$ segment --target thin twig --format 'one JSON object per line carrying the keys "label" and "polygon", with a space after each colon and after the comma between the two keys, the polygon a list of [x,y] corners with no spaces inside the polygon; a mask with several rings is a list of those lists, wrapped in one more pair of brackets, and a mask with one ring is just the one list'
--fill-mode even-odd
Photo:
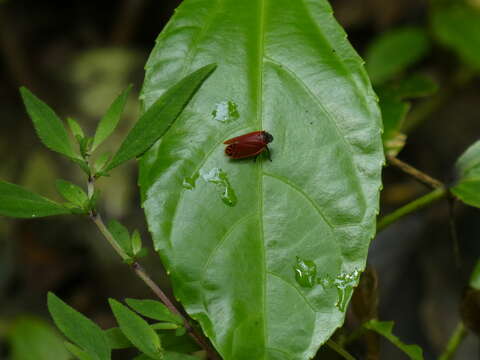
{"label": "thin twig", "polygon": [[430,176],[408,164],[391,155],[386,156],[388,163],[394,166],[412,177],[432,189],[440,188],[444,186],[442,182]]}
{"label": "thin twig", "polygon": [[445,349],[438,359],[439,360],[448,360],[452,359],[455,353],[465,337],[469,333],[465,327],[462,322],[459,322],[451,336],[449,340]]}
{"label": "thin twig", "polygon": [[429,193],[415,200],[396,210],[392,213],[381,218],[377,223],[377,232],[378,232],[389,226],[391,224],[397,221],[401,218],[413,212],[421,209],[429,205],[434,202],[447,196],[448,192],[446,188],[442,187],[436,189]]}
{"label": "thin twig", "polygon": [[326,341],[326,345],[343,357],[344,359],[349,360],[355,360],[355,358],[351,355],[348,352],[335,342],[331,340]]}
{"label": "thin twig", "polygon": [[[202,349],[206,351],[209,359],[216,360],[220,359],[219,355],[207,339],[190,323],[189,319],[180,312],[173,303],[157,284],[152,279],[143,267],[135,260],[130,266],[138,277],[146,284],[161,301],[171,312],[179,316],[183,320],[184,326],[187,332]],[[104,237],[126,264],[131,258],[117,243],[109,230],[103,221],[101,216],[95,209],[91,210],[89,215],[91,219],[98,228]],[[95,192],[95,180],[93,176],[89,176],[88,181],[88,194],[90,198]]]}

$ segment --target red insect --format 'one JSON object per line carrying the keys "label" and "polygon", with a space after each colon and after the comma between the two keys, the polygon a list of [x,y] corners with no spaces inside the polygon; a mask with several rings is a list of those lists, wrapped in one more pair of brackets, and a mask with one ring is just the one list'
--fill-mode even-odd
{"label": "red insect", "polygon": [[267,145],[273,141],[273,136],[269,133],[265,131],[255,131],[227,140],[223,143],[228,145],[225,149],[225,154],[233,159],[239,159],[251,157],[257,157],[261,153],[266,150],[268,155],[271,162],[270,152]]}

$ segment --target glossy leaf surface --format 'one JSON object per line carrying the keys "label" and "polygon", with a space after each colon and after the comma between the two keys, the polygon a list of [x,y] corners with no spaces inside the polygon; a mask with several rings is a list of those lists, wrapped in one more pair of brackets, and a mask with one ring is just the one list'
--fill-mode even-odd
{"label": "glossy leaf surface", "polygon": [[[176,295],[193,317],[198,320],[224,359],[309,359],[343,321],[345,308],[360,272],[364,267],[369,241],[374,236],[381,165],[383,161],[380,118],[374,95],[360,59],[345,39],[345,33],[335,21],[329,4],[323,0],[234,1],[185,0],[161,34],[148,62],[143,94],[144,104],[147,109],[170,87],[192,71],[212,62],[219,64],[216,71],[208,78],[164,137],[142,158],[140,180],[143,202],[156,248],[171,276]],[[266,130],[275,137],[270,145],[272,162],[265,159],[229,160],[224,153],[224,140],[256,130]],[[312,282],[297,282],[298,260],[307,266]],[[314,278],[313,263],[318,271]]]}
{"label": "glossy leaf surface", "polygon": [[0,180],[0,215],[19,218],[31,218],[65,214],[69,214],[70,210],[63,206],[53,201],[32,192],[24,188],[14,184],[6,182]]}
{"label": "glossy leaf surface", "polygon": [[450,190],[454,195],[462,201],[467,204],[475,207],[480,208],[480,141],[477,141],[464,152],[457,161],[456,166],[459,178],[456,185]]}
{"label": "glossy leaf surface", "polygon": [[426,31],[423,28],[409,27],[395,29],[383,34],[373,41],[368,48],[366,54],[366,67],[373,83],[381,83],[388,80],[420,59],[428,52],[430,45]]}
{"label": "glossy leaf surface", "polygon": [[477,70],[480,70],[480,11],[465,4],[456,4],[451,6],[441,7],[434,11],[432,17],[432,29],[437,39],[446,47],[456,52],[463,61]]}
{"label": "glossy leaf surface", "polygon": [[394,325],[393,321],[385,321],[371,320],[364,324],[365,328],[372,330],[383,336],[407,355],[409,359],[414,360],[423,360],[423,352],[421,348],[417,345],[406,345],[396,336],[392,332]]}
{"label": "glossy leaf surface", "polygon": [[57,327],[63,332],[66,337],[79,346],[94,360],[110,360],[110,349],[107,338],[103,331],[92,321],[68,305],[52,293],[48,293],[48,309]]}

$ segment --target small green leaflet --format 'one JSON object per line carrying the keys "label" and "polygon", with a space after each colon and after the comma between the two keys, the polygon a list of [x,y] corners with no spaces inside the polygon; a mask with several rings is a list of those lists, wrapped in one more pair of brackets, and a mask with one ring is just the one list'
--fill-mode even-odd
{"label": "small green leaflet", "polygon": [[71,158],[78,158],[78,157],[73,150],[65,128],[62,122],[55,113],[49,106],[34,95],[25,87],[21,87],[20,90],[25,106],[29,115],[33,122],[37,134],[42,142],[47,148]]}
{"label": "small green leaflet", "polygon": [[58,179],[56,182],[56,187],[61,196],[66,200],[77,206],[81,208],[85,207],[88,201],[88,197],[84,190],[78,186],[70,182],[64,180]]}
{"label": "small green leaflet", "polygon": [[129,133],[105,171],[111,170],[126,161],[143,154],[149,148],[168,130],[191,98],[203,82],[216,68],[216,64],[210,64],[195,71],[185,77],[160,96],[156,102],[144,113]]}
{"label": "small green leaflet", "polygon": [[155,320],[162,321],[168,321],[176,323],[182,325],[183,321],[178,315],[174,314],[163,304],[158,301],[152,300],[146,299],[148,300],[132,299],[131,298],[125,300],[128,305],[140,314],[144,316]]}
{"label": "small green leaflet", "polygon": [[120,328],[126,337],[139,349],[144,353],[154,359],[163,359],[163,351],[159,337],[146,321],[125,306],[113,299],[109,299],[109,302],[115,317],[118,323]]}
{"label": "small green leaflet", "polygon": [[0,215],[18,218],[32,218],[41,217],[64,214],[69,214],[70,210],[60,204],[32,192],[17,185],[0,180]]}
{"label": "small green leaflet", "polygon": [[392,334],[392,330],[394,325],[393,321],[384,322],[373,319],[363,324],[364,327],[370,330],[372,330],[383,336],[387,339],[393,344],[401,350],[412,360],[423,360],[423,352],[421,348],[417,345],[407,345],[402,342],[399,338]]}
{"label": "small green leaflet", "polygon": [[113,220],[108,223],[108,229],[111,233],[117,243],[127,255],[132,256],[132,247],[129,233],[126,227],[116,220]]}
{"label": "small green leaflet", "polygon": [[72,355],[73,355],[80,360],[93,360],[95,359],[86,352],[77,346],[69,342],[65,342],[65,346]]}
{"label": "small green leaflet", "polygon": [[109,346],[107,337],[101,329],[95,323],[65,303],[51,292],[48,292],[48,309],[57,327],[63,332],[66,337],[76,344],[94,360],[109,360],[111,350]]}
{"label": "small green leaflet", "polygon": [[118,96],[110,106],[106,113],[100,121],[97,128],[92,145],[92,152],[105,140],[112,134],[118,124],[119,121],[122,114],[130,92],[132,88],[131,84]]}

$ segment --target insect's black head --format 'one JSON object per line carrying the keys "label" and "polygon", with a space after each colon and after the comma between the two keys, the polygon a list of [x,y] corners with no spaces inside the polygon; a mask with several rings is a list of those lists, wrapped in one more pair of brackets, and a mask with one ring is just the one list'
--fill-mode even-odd
{"label": "insect's black head", "polygon": [[273,141],[273,136],[269,133],[265,131],[263,133],[265,143],[269,143]]}

